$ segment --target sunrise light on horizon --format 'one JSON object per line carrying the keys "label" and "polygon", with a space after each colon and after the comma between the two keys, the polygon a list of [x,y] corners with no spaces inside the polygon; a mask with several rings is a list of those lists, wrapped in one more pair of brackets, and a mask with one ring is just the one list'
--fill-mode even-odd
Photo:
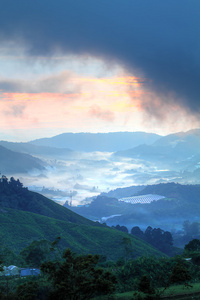
{"label": "sunrise light on horizon", "polygon": [[[200,127],[199,108],[199,71],[197,67],[199,60],[197,29],[198,20],[196,14],[185,0],[185,5],[180,6],[172,1],[173,5],[159,2],[152,8],[150,1],[144,5],[128,0],[129,8],[117,1],[111,2],[106,10],[102,1],[97,11],[93,2],[86,0],[84,7],[80,2],[78,8],[75,3],[63,3],[61,7],[53,2],[48,0],[49,11],[47,19],[45,2],[41,3],[37,2],[22,6],[18,5],[14,2],[9,15],[2,14],[0,36],[1,43],[0,50],[0,139],[5,139],[11,141],[27,141],[41,137],[48,137],[67,132],[94,132],[141,131],[157,133],[161,135],[165,135],[180,131],[185,131]],[[145,15],[148,11],[148,18],[140,18],[140,13]],[[41,9],[36,11],[34,6],[38,3]],[[4,13],[8,8],[4,2]],[[75,12],[74,18],[69,12]]]}

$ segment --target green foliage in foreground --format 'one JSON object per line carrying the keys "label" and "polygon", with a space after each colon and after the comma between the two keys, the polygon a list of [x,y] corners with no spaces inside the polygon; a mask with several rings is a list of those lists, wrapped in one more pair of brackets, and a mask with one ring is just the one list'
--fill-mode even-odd
{"label": "green foliage in foreground", "polygon": [[49,262],[45,263],[41,266],[41,270],[49,275],[48,279],[51,281],[54,288],[50,294],[48,299],[55,299],[60,300],[65,299],[74,300],[89,299],[93,296],[98,295],[105,294],[105,295],[113,293],[115,290],[116,277],[110,272],[106,271],[102,268],[96,266],[100,256],[96,255],[77,256],[73,254],[69,248],[64,253],[62,262],[58,263]]}
{"label": "green foliage in foreground", "polygon": [[[74,254],[70,249],[65,250],[62,256],[59,246],[62,240],[59,237],[51,243],[47,241],[35,241],[21,251],[19,260],[29,262],[38,261],[38,255],[44,257],[46,252],[45,262],[40,267],[42,272],[40,277],[31,277],[23,279],[9,276],[6,277],[0,276],[0,299],[27,300],[50,300],[54,299],[63,300],[70,299],[68,300],[90,299],[98,297],[94,299],[132,299],[138,300],[145,299],[159,299],[166,295],[169,299],[171,295],[187,293],[191,295],[193,293],[200,292],[200,284],[196,285],[200,280],[200,265],[198,261],[192,259],[192,254],[196,256],[198,251],[190,251],[186,250],[182,255],[171,258],[139,257],[135,259],[120,259],[116,261],[110,261],[102,260],[102,256],[89,254],[83,255]],[[103,298],[98,298],[99,295],[104,295]],[[189,254],[191,259],[187,259]],[[129,243],[125,246],[129,247]]]}
{"label": "green foliage in foreground", "polygon": [[[163,288],[159,288],[157,291],[157,294],[152,295],[148,295],[144,293],[140,292],[137,292],[133,291],[121,293],[117,293],[113,296],[112,300],[137,300],[154,299],[154,300],[158,299],[162,299],[162,297],[165,299],[170,299],[170,297],[172,297],[180,295],[187,295],[192,299],[199,299],[199,297],[198,293],[200,293],[200,283],[195,283],[188,287],[184,285],[174,285],[167,288],[168,289],[163,290]],[[103,297],[97,297],[92,300],[106,300],[106,298],[102,296]],[[196,293],[198,298],[194,298]]]}
{"label": "green foliage in foreground", "polygon": [[[127,262],[120,265],[118,261],[113,269],[118,281],[118,290],[119,292],[135,290],[139,290],[143,291],[150,290],[155,290],[160,287],[167,287],[173,284],[178,284],[193,281],[195,280],[200,281],[200,267],[194,265],[186,261],[182,257],[166,258],[155,258],[141,257],[135,260],[130,260]],[[147,287],[142,290],[141,288],[146,286]],[[147,282],[149,282],[148,288],[147,286]]]}

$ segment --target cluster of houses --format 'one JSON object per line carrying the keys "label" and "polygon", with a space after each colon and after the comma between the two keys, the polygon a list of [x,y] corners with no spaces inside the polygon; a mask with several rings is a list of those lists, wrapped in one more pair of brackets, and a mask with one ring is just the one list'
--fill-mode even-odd
{"label": "cluster of houses", "polygon": [[5,266],[3,267],[3,271],[0,272],[0,276],[17,276],[21,277],[30,276],[38,276],[40,274],[40,270],[36,268],[20,268],[16,266],[12,265],[7,267]]}

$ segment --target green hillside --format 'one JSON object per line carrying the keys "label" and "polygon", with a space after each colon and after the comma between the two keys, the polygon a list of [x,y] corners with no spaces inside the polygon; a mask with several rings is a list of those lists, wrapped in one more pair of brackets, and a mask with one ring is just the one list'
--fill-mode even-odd
{"label": "green hillside", "polygon": [[102,226],[97,226],[93,223],[94,226],[76,224],[51,218],[28,212],[5,208],[0,208],[0,230],[1,244],[18,252],[33,241],[38,240],[46,239],[50,241],[54,241],[56,237],[61,236],[61,247],[64,248],[70,247],[74,252],[81,253],[96,253],[106,255],[108,259],[115,259],[124,256],[124,251],[123,238],[130,238],[132,243],[133,255],[136,256],[147,255],[161,256],[161,253],[144,242],[138,239],[111,228]]}
{"label": "green hillside", "polygon": [[33,241],[38,240],[46,239],[53,242],[59,235],[61,238],[61,246],[63,249],[69,247],[75,252],[80,253],[97,253],[102,255],[106,255],[108,259],[116,259],[125,255],[127,238],[134,257],[139,256],[146,255],[163,256],[160,252],[153,248],[148,244],[135,237],[126,234],[119,231],[88,220],[63,207],[44,197],[37,193],[30,192],[22,186],[21,182],[11,179],[9,182],[6,177],[2,177],[0,181],[0,230],[1,246],[10,248],[16,252],[18,252]]}
{"label": "green hillside", "polygon": [[98,226],[98,223],[94,223],[84,218],[69,210],[49,199],[37,193],[29,191],[28,189],[23,187],[23,186],[19,181],[12,178],[8,182],[8,180],[4,175],[0,180],[0,207],[3,207],[27,211],[38,214],[57,219],[69,222],[80,224]]}

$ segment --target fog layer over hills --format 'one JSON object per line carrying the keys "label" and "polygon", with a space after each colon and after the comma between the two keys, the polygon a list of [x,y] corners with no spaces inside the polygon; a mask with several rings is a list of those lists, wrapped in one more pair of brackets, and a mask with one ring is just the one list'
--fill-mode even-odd
{"label": "fog layer over hills", "polygon": [[200,179],[200,129],[187,132],[169,135],[165,137],[161,137],[157,135],[145,133],[122,133],[93,134],[83,133],[77,134],[67,133],[52,138],[33,141],[29,143],[12,143],[1,141],[0,145],[8,149],[24,155],[28,155],[36,159],[37,164],[31,165],[25,169],[17,167],[17,159],[13,161],[13,170],[11,170],[4,164],[0,170],[2,174],[19,178],[27,186],[32,190],[36,190],[63,204],[67,200],[72,201],[72,205],[85,203],[85,199],[120,187],[125,187],[137,185],[155,184],[165,182],[176,182],[184,184],[190,183],[195,184],[199,183]]}

